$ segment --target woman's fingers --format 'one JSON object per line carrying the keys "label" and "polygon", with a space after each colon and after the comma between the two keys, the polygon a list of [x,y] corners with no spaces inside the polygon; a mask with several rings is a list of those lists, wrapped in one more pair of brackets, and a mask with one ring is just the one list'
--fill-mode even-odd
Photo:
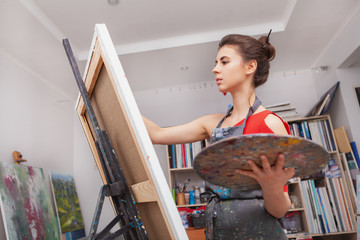
{"label": "woman's fingers", "polygon": [[284,154],[279,154],[275,165],[271,167],[270,163],[265,155],[260,155],[262,166],[262,168],[257,165],[254,161],[250,160],[246,161],[251,169],[251,171],[246,170],[236,169],[235,172],[252,178],[256,180],[261,186],[265,186],[269,184],[275,184],[283,186],[290,178],[294,176],[295,172],[294,168],[283,168],[285,160]]}
{"label": "woman's fingers", "polygon": [[262,167],[265,173],[268,172],[272,171],[271,170],[271,166],[266,156],[264,155],[260,155],[260,158],[262,163]]}
{"label": "woman's fingers", "polygon": [[233,170],[237,173],[241,174],[242,175],[243,175],[256,179],[256,177],[254,173],[253,172],[253,171],[244,170],[238,169]]}
{"label": "woman's fingers", "polygon": [[283,168],[285,160],[285,157],[283,153],[282,153],[278,154],[278,155],[275,166],[275,171],[281,171]]}
{"label": "woman's fingers", "polygon": [[288,179],[292,178],[295,174],[295,169],[293,168],[285,168],[284,170],[286,173]]}
{"label": "woman's fingers", "polygon": [[247,162],[249,165],[252,171],[256,174],[258,174],[262,171],[261,168],[259,168],[253,160],[247,160]]}

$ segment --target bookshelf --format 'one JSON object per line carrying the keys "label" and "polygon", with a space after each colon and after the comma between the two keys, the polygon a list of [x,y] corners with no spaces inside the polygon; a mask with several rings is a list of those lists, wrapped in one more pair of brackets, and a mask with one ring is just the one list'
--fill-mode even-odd
{"label": "bookshelf", "polygon": [[312,140],[325,148],[329,153],[329,167],[324,174],[318,174],[302,179],[298,178],[289,185],[289,195],[294,194],[300,202],[301,207],[289,210],[299,212],[301,216],[302,232],[288,234],[289,239],[309,238],[310,239],[356,239],[356,201],[349,172],[346,161],[340,153],[337,145],[331,120],[329,115],[321,115],[319,116],[294,119],[288,121],[292,135],[303,137]]}
{"label": "bookshelf", "polygon": [[166,146],[167,148],[167,155],[168,159],[167,164],[168,164],[169,184],[171,190],[172,190],[175,202],[177,203],[177,207],[194,207],[205,206],[207,203],[198,203],[192,204],[188,203],[180,205],[177,202],[175,196],[179,187],[183,187],[186,181],[186,191],[194,190],[194,187],[204,188],[204,181],[197,176],[193,168],[194,157],[207,145],[207,140],[195,142],[194,143],[178,144],[170,145]]}
{"label": "bookshelf", "polygon": [[[186,191],[193,190],[193,186],[204,187],[205,185],[204,181],[197,176],[193,168],[193,162],[194,158],[207,144],[207,140],[202,141],[184,144],[168,145],[166,146],[169,181],[170,190],[172,191],[174,199],[176,205],[179,209],[183,208],[187,208],[196,209],[206,206],[206,203],[199,203],[191,204],[185,200],[185,204],[178,204],[175,191],[179,183],[184,184],[184,182],[188,182],[187,183]],[[191,227],[186,229],[187,235],[190,240],[205,240],[204,228],[197,228]]]}
{"label": "bookshelf", "polygon": [[[289,194],[292,201],[292,206],[288,213],[296,214],[300,215],[301,223],[301,232],[287,232],[288,239],[310,239],[319,240],[326,239],[332,240],[345,239],[356,240],[356,201],[355,196],[350,187],[352,183],[349,179],[345,161],[340,153],[336,143],[332,123],[329,115],[322,115],[318,116],[294,119],[287,121],[291,129],[291,134],[309,139],[323,146],[329,153],[329,159],[332,159],[333,166],[327,172],[331,170],[338,174],[329,178],[319,174],[315,175],[310,178],[293,178],[289,183]],[[167,148],[170,189],[176,188],[176,182],[183,182],[191,178],[189,186],[196,185],[204,186],[204,182],[195,173],[192,167],[192,161],[185,161],[181,160],[180,163],[173,160],[178,156],[186,157],[187,156],[192,156],[186,153],[186,149],[194,149],[194,146],[186,148],[186,146],[175,146],[169,145]],[[205,206],[206,202],[199,204],[195,204],[177,205],[177,207],[198,207]],[[207,145],[203,140],[200,144],[200,150]],[[174,149],[183,152],[179,155],[174,154]],[[193,157],[197,154],[193,152]]]}

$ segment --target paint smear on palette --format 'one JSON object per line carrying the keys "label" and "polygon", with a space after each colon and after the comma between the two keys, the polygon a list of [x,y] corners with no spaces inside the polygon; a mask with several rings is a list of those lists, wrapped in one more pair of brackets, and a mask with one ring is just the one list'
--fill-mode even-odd
{"label": "paint smear on palette", "polygon": [[50,175],[53,194],[56,204],[56,209],[60,224],[61,232],[66,234],[66,239],[77,239],[85,237],[84,224],[81,212],[79,201],[76,190],[75,183],[73,176],[66,174],[55,173],[51,172]]}
{"label": "paint smear on palette", "polygon": [[241,190],[248,190],[261,189],[255,180],[249,177],[236,173],[235,169],[251,170],[247,162],[251,158],[257,165],[261,167],[261,162],[260,155],[266,155],[271,165],[275,164],[279,153],[285,154],[285,162],[284,167],[290,167],[295,168],[295,176],[302,177],[307,176],[320,171],[325,168],[329,160],[329,154],[323,147],[311,141],[299,137],[289,136],[282,136],[274,134],[255,134],[251,135],[246,135],[222,140],[210,145],[204,149],[195,157],[194,164],[194,169],[201,178],[213,184],[225,187],[234,188]]}
{"label": "paint smear on palette", "polygon": [[0,183],[1,207],[5,228],[6,235],[8,240],[29,239],[27,240],[54,239],[60,239],[60,231],[52,207],[49,193],[45,181],[44,175],[42,169],[29,166],[25,166],[0,162]]}

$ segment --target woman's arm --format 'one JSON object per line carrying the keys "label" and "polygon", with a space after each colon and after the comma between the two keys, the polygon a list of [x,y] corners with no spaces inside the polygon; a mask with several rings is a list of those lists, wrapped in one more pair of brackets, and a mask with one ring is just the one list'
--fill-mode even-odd
{"label": "woman's arm", "polygon": [[221,114],[210,114],[212,115],[207,115],[194,120],[188,123],[181,125],[170,127],[162,128],[150,120],[143,116],[143,119],[153,144],[165,144],[163,145],[177,144],[193,142],[203,140],[209,138],[212,130],[220,120],[223,115]]}

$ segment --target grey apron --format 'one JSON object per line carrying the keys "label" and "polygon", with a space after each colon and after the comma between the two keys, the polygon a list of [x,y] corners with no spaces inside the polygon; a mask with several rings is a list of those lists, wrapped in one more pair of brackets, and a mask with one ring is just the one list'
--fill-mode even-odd
{"label": "grey apron", "polygon": [[[209,201],[206,210],[206,229],[205,231],[207,240],[230,240],[234,239],[249,240],[247,239],[258,240],[262,239],[271,240],[287,240],[287,236],[282,229],[280,222],[266,211],[261,190],[243,191],[221,187],[206,182],[206,187]],[[210,143],[214,142],[234,136],[239,136],[243,134],[247,119],[254,113],[261,104],[260,100],[256,97],[254,105],[250,107],[247,115],[242,125],[233,127],[224,128],[220,128],[224,120],[230,116],[233,108],[229,109],[225,117],[221,120],[216,128],[212,132]]]}

